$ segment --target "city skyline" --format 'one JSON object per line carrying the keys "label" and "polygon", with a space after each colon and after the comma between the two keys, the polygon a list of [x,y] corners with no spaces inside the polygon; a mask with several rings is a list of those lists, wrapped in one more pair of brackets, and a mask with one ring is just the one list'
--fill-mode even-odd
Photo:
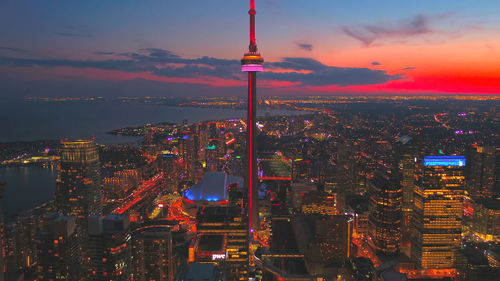
{"label": "city skyline", "polygon": [[[0,142],[0,182],[7,182],[2,204],[5,218],[0,234],[4,250],[4,280],[16,280],[23,274],[26,280],[64,279],[69,280],[184,280],[253,280],[260,281],[301,280],[385,281],[400,280],[421,280],[425,278],[438,281],[495,280],[500,266],[499,197],[500,153],[497,125],[500,117],[497,100],[367,98],[333,99],[304,98],[291,100],[264,99],[264,104],[296,108],[287,115],[267,114],[258,118],[256,143],[259,219],[251,240],[248,234],[248,187],[244,179],[248,173],[247,158],[247,124],[244,117],[207,121],[183,120],[122,127],[108,132],[117,138],[118,143],[102,143],[99,139],[68,141],[45,140]],[[88,104],[107,104],[107,108],[119,106],[122,102],[95,101]],[[168,109],[176,107],[131,102],[139,106]],[[34,107],[44,107],[52,102],[25,102]],[[87,104],[80,101],[57,103],[62,106]],[[94,125],[88,112],[80,117]],[[200,108],[177,106],[194,113]]]}
{"label": "city skyline", "polygon": [[[245,9],[246,1],[219,2],[198,2],[194,5],[176,1],[168,2],[152,1],[137,3],[122,3],[117,1],[76,3],[18,1],[2,3],[0,31],[4,34],[0,40],[0,65],[2,97],[31,96],[87,96],[91,95],[114,96],[122,95],[209,96],[245,96],[246,78],[239,71],[239,48],[248,41],[240,31],[246,29],[245,15],[235,12]],[[262,10],[257,28],[259,35],[258,45],[266,49],[266,70],[260,79],[261,95],[266,96],[274,95],[439,94],[497,94],[500,90],[500,81],[496,76],[498,37],[494,7],[499,5],[493,1],[483,1],[474,5],[448,1],[411,3],[396,1],[357,3],[334,1],[317,1],[308,4],[292,1],[261,1]]]}
{"label": "city skyline", "polygon": [[0,281],[26,280],[109,281],[151,280],[168,281],[497,281],[500,273],[500,78],[496,77],[496,30],[493,11],[499,4],[488,6],[438,1],[364,3],[321,0],[306,4],[282,0],[201,1],[193,2],[149,0],[128,3],[116,0],[75,2],[22,0],[0,5],[0,64]]}

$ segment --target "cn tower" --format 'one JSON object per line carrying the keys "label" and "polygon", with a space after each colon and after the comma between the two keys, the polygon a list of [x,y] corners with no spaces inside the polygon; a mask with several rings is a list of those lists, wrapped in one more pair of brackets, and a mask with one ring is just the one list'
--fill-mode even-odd
{"label": "cn tower", "polygon": [[259,185],[257,173],[256,140],[257,127],[256,126],[256,92],[257,72],[262,72],[264,61],[257,49],[255,38],[255,0],[250,0],[250,8],[249,12],[250,18],[250,42],[248,51],[241,60],[242,67],[242,71],[248,73],[248,91],[247,114],[247,129],[246,164],[245,185],[248,190],[248,209],[249,229],[250,233],[259,229],[259,206],[258,191]]}

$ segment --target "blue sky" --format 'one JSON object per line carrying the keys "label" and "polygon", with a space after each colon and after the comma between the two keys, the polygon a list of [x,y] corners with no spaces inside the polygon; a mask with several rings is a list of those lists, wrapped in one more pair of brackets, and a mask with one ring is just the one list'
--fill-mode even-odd
{"label": "blue sky", "polygon": [[[500,89],[500,81],[492,81],[496,68],[490,58],[497,54],[500,2],[496,1],[352,1],[257,0],[257,43],[267,62],[281,62],[287,57],[313,59],[327,66],[343,68],[368,68],[375,71],[383,71],[389,76],[398,78],[397,85],[386,79],[374,82],[377,87],[339,89],[355,92],[385,91],[446,92],[495,93]],[[69,81],[59,73],[71,73],[57,68],[72,66],[20,65],[11,66],[11,58],[75,60],[79,61],[120,60],[124,58],[118,54],[153,48],[169,51],[185,59],[207,57],[238,60],[248,46],[248,1],[238,0],[201,1],[159,0],[123,1],[116,0],[84,1],[3,0],[0,5],[0,75],[9,76],[9,81],[0,81],[0,89],[8,90],[11,95],[27,83],[42,84],[46,82]],[[265,93],[301,92],[318,91],[326,94],[339,92],[338,87],[346,87],[332,72],[321,73],[322,88],[307,88],[312,77],[303,75],[292,81],[300,86],[267,82]],[[119,79],[117,73],[109,82],[91,76],[92,68],[86,68],[90,75],[77,71],[72,78],[76,84],[96,82],[93,86],[105,82],[118,84],[125,79],[153,79],[140,75]],[[240,90],[236,83],[214,80],[209,83],[185,80],[181,82],[163,81],[167,89],[171,83],[184,83],[188,92],[190,84],[207,85],[215,88],[220,81],[221,91],[229,94]],[[428,82],[436,67],[453,70],[462,69],[461,73],[452,73],[436,87],[430,87]],[[465,85],[456,84],[458,75],[479,78]],[[291,82],[276,73],[268,75],[270,81]],[[223,75],[203,73],[203,75],[226,79]],[[465,67],[470,61],[477,62],[471,69]],[[404,68],[412,68],[417,71],[400,72]],[[480,48],[475,54],[466,50]],[[482,64],[489,72],[481,71]],[[40,95],[46,94],[42,86]],[[364,85],[355,82],[352,86]],[[452,58],[443,58],[447,54]]]}

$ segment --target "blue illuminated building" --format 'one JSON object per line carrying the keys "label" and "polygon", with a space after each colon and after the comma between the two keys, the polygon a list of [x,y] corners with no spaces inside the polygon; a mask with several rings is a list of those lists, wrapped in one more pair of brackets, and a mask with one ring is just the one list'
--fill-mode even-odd
{"label": "blue illuminated building", "polygon": [[227,187],[231,185],[236,184],[239,188],[243,188],[243,178],[238,177],[229,175],[223,172],[206,172],[204,176],[200,182],[194,185],[188,190],[184,191],[184,197],[191,201],[210,201],[214,202],[221,201],[228,201]]}
{"label": "blue illuminated building", "polygon": [[466,165],[466,158],[463,156],[425,156],[424,159],[424,166],[457,166],[461,167]]}

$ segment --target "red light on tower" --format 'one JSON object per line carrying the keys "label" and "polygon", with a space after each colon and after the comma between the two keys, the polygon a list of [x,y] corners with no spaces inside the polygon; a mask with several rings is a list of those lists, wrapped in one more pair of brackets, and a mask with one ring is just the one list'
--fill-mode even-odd
{"label": "red light on tower", "polygon": [[247,115],[247,135],[246,158],[247,167],[245,177],[245,185],[248,190],[248,203],[249,229],[251,234],[259,225],[259,219],[258,214],[259,210],[258,191],[258,180],[256,154],[256,135],[257,130],[256,123],[256,84],[257,72],[262,72],[264,61],[257,49],[255,38],[255,17],[256,13],[254,0],[250,0],[250,8],[249,12],[250,18],[250,38],[249,51],[245,53],[241,61],[243,72],[248,72],[248,92]]}

